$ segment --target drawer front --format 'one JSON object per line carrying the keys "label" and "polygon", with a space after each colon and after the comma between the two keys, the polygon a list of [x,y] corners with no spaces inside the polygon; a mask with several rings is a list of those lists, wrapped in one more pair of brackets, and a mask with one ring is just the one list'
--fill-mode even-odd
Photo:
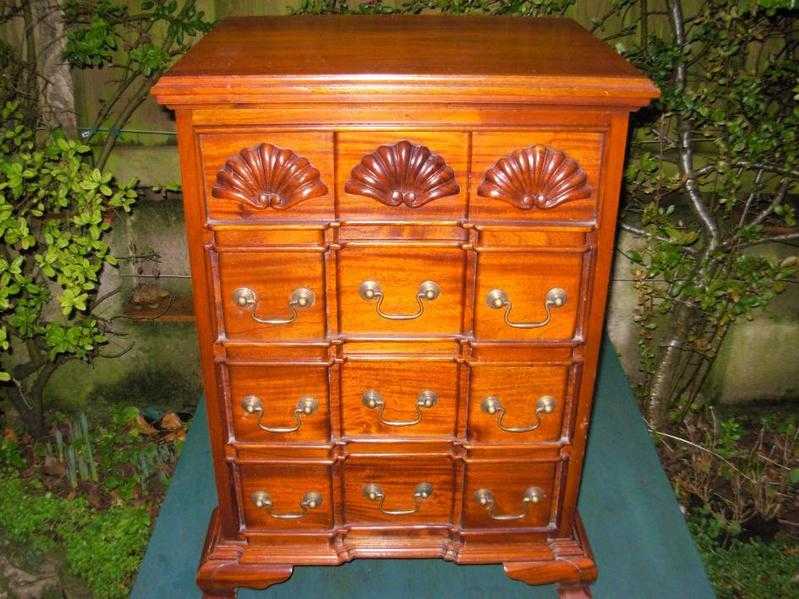
{"label": "drawer front", "polygon": [[268,365],[248,366],[234,364],[227,366],[235,440],[246,442],[290,443],[295,442],[326,442],[329,437],[328,375],[326,366],[302,366]]}
{"label": "drawer front", "polygon": [[441,219],[454,221],[464,217],[466,203],[468,134],[464,132],[368,131],[353,132],[341,131],[337,136],[338,192],[338,213],[343,220],[408,220]]}
{"label": "drawer front", "polygon": [[344,435],[348,437],[378,436],[393,437],[442,437],[451,438],[455,432],[458,379],[458,365],[454,362],[413,360],[393,361],[370,361],[350,359],[342,367],[342,402]]}
{"label": "drawer front", "polygon": [[569,340],[575,335],[581,301],[581,285],[584,254],[580,252],[559,254],[547,252],[514,252],[493,251],[480,253],[478,261],[477,296],[475,300],[475,332],[477,337],[484,340]]}
{"label": "drawer front", "polygon": [[527,366],[500,366],[477,364],[472,367],[470,389],[468,435],[470,441],[477,443],[506,443],[554,441],[561,437],[562,424],[568,377],[568,367],[535,365]]}
{"label": "drawer front", "polygon": [[329,529],[332,524],[331,478],[328,466],[317,464],[248,464],[238,465],[241,480],[242,502],[242,514],[246,528],[252,531],[282,529],[294,530],[305,529]]}
{"label": "drawer front", "polygon": [[475,132],[472,139],[470,218],[476,220],[567,221],[589,222],[595,220],[600,178],[600,166],[605,134],[597,132],[555,131],[529,131]]}
{"label": "drawer front", "polygon": [[463,500],[463,528],[547,527],[554,518],[553,508],[557,503],[554,498],[556,465],[550,462],[529,462],[492,462],[467,464],[465,488]]}
{"label": "drawer front", "polygon": [[332,219],[334,215],[333,196],[333,134],[329,132],[295,132],[259,130],[232,133],[200,132],[199,139],[208,219],[225,222],[300,219]]}
{"label": "drawer front", "polygon": [[345,334],[405,334],[418,335],[459,334],[462,323],[464,252],[458,248],[381,246],[353,246],[342,249],[339,258],[339,298],[341,330]]}
{"label": "drawer front", "polygon": [[451,522],[453,497],[454,467],[451,461],[446,458],[421,455],[413,458],[353,458],[345,465],[345,520],[351,524],[381,524],[394,525],[417,524],[446,524]]}
{"label": "drawer front", "polygon": [[225,333],[228,339],[247,341],[263,341],[317,339],[325,336],[325,304],[323,274],[323,258],[320,252],[241,251],[219,253],[219,273]]}

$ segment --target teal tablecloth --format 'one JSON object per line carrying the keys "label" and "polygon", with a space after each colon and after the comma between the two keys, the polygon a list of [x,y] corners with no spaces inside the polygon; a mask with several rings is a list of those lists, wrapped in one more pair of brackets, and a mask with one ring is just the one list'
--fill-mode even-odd
{"label": "teal tablecloth", "polygon": [[[599,579],[592,587],[595,599],[695,599],[715,597],[701,562],[633,398],[626,379],[609,341],[605,343],[579,508],[599,567]],[[439,560],[358,560],[338,567],[297,567],[291,579],[264,591],[240,591],[240,599],[266,598],[313,599],[347,598],[484,599],[498,597],[555,598],[552,586],[532,587],[506,578],[501,566],[459,566]],[[192,598],[200,595],[193,581],[210,513],[216,503],[204,405],[200,404],[131,595],[137,599]]]}

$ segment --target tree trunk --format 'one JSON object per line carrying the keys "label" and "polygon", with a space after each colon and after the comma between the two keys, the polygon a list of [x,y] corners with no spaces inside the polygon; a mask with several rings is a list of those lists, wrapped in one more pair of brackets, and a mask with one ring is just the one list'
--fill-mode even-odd
{"label": "tree trunk", "polygon": [[676,386],[676,381],[684,355],[684,347],[690,326],[691,312],[687,306],[681,304],[674,313],[672,334],[668,336],[664,344],[665,348],[655,371],[652,376],[647,401],[647,418],[654,429],[661,430],[668,422],[669,411],[673,403],[673,390]]}
{"label": "tree trunk", "polygon": [[[38,367],[35,363],[28,363],[18,366],[14,371],[15,375],[21,372],[26,373],[25,377],[14,377],[19,383],[6,388],[6,396],[19,414],[20,419],[27,432],[33,437],[38,438],[44,437],[48,433],[44,396],[44,392],[47,384],[52,375],[66,360],[58,359],[53,362],[47,362]],[[33,379],[28,393],[23,394],[21,387],[25,379],[29,377]]]}
{"label": "tree trunk", "polygon": [[6,387],[6,396],[18,414],[21,422],[27,433],[36,438],[40,438],[44,436],[45,430],[43,423],[37,412],[39,412],[33,404],[28,405],[28,400],[23,395],[19,388],[15,386]]}

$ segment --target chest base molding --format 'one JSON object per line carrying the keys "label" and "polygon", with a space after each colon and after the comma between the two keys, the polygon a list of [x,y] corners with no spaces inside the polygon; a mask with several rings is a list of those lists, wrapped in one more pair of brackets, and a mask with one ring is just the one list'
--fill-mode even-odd
{"label": "chest base molding", "polygon": [[202,589],[204,599],[234,598],[236,587],[263,589],[288,580],[295,565],[315,565],[334,566],[359,558],[395,559],[402,558],[439,558],[459,564],[502,564],[508,577],[532,585],[557,583],[560,597],[590,597],[588,586],[597,576],[596,566],[579,514],[575,519],[575,524],[570,537],[548,537],[542,533],[509,532],[503,529],[465,532],[447,527],[396,527],[354,526],[330,536],[322,533],[273,535],[263,544],[256,539],[244,540],[222,538],[218,510],[213,511],[197,575],[198,586]]}

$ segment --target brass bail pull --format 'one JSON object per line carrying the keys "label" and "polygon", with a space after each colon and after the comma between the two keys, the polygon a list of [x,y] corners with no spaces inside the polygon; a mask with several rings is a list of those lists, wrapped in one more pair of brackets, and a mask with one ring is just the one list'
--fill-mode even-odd
{"label": "brass bail pull", "polygon": [[423,502],[431,496],[434,488],[430,482],[422,482],[415,487],[413,495],[414,507],[407,509],[386,509],[384,506],[385,494],[381,486],[375,483],[369,483],[363,486],[363,495],[368,499],[377,503],[380,511],[385,514],[393,516],[400,516],[413,514],[419,511]]}
{"label": "brass bail pull", "polygon": [[538,398],[536,402],[535,418],[531,424],[523,426],[510,426],[505,424],[504,420],[507,413],[498,396],[489,396],[484,399],[481,404],[481,410],[490,415],[495,415],[497,425],[502,431],[513,433],[522,433],[534,431],[539,428],[542,422],[542,415],[551,413],[555,410],[556,402],[553,396],[545,395]]}
{"label": "brass bail pull", "polygon": [[368,389],[362,393],[362,402],[366,407],[377,411],[378,418],[381,423],[388,426],[401,427],[416,425],[421,422],[423,415],[423,410],[432,408],[436,405],[438,398],[437,393],[428,389],[422,390],[417,397],[415,404],[416,413],[415,418],[408,420],[387,419],[384,415],[385,403],[381,394],[376,389]]}
{"label": "brass bail pull", "polygon": [[552,316],[552,309],[561,307],[567,303],[567,294],[565,290],[560,288],[553,288],[549,289],[545,297],[544,305],[546,315],[544,319],[540,321],[528,322],[517,322],[510,320],[510,313],[512,309],[512,304],[510,299],[506,292],[499,288],[491,290],[487,295],[486,300],[487,304],[493,309],[504,309],[504,320],[507,325],[514,328],[525,329],[531,329],[543,327],[550,323]]}
{"label": "brass bail pull", "polygon": [[302,417],[312,415],[318,408],[318,401],[314,398],[310,396],[301,397],[293,410],[294,424],[286,427],[268,426],[262,423],[264,416],[263,402],[257,395],[248,395],[243,398],[241,403],[242,407],[247,414],[257,414],[256,426],[267,432],[279,434],[292,433],[300,430],[302,423]]}
{"label": "brass bail pull", "polygon": [[257,314],[258,297],[255,291],[249,288],[243,287],[235,290],[233,294],[233,300],[235,305],[242,309],[249,311],[252,319],[258,323],[270,325],[284,325],[293,323],[297,318],[298,314],[298,310],[310,308],[315,302],[315,294],[311,289],[302,287],[294,290],[289,298],[288,305],[289,317],[264,317]]}
{"label": "brass bail pull", "polygon": [[406,314],[388,313],[383,311],[382,306],[385,297],[379,282],[368,280],[362,283],[359,289],[359,295],[365,301],[376,301],[376,310],[379,316],[388,320],[397,320],[397,321],[417,319],[423,315],[425,306],[424,301],[434,301],[440,296],[441,292],[440,286],[435,281],[422,281],[415,297],[416,299],[418,308],[415,312]]}
{"label": "brass bail pull", "polygon": [[292,520],[304,518],[308,512],[321,506],[322,502],[322,494],[316,491],[309,491],[304,494],[299,504],[301,512],[293,512],[281,513],[275,512],[272,499],[270,495],[267,491],[259,490],[252,494],[251,499],[254,505],[258,508],[267,511],[272,518],[284,520]]}
{"label": "brass bail pull", "polygon": [[544,495],[543,491],[539,487],[531,486],[526,489],[522,497],[523,511],[519,513],[505,514],[500,514],[496,513],[497,507],[495,498],[491,490],[484,488],[478,489],[475,493],[475,499],[487,512],[492,519],[499,521],[507,521],[520,520],[526,518],[529,513],[531,505],[538,503],[543,499]]}

